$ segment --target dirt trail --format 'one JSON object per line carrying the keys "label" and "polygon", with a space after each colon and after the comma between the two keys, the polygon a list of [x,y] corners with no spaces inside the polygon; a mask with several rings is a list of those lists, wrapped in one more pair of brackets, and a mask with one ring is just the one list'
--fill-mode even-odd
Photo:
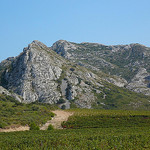
{"label": "dirt trail", "polygon": [[40,128],[40,130],[46,130],[48,128],[49,124],[52,124],[55,129],[62,129],[61,124],[63,121],[67,121],[68,117],[72,115],[73,115],[73,113],[61,110],[54,110],[56,111],[51,111],[57,115],[53,118],[51,118],[53,119],[49,121]]}
{"label": "dirt trail", "polygon": [[[52,124],[55,129],[62,129],[61,124],[63,121],[67,121],[68,117],[72,115],[73,115],[73,113],[61,110],[54,110],[56,111],[51,111],[57,115],[53,117],[52,120],[47,121],[47,123],[43,125],[40,129],[41,130],[46,130],[48,128],[49,124]],[[24,131],[29,130],[29,126],[16,126],[6,129],[0,129],[0,132],[9,132],[20,131]]]}
{"label": "dirt trail", "polygon": [[0,132],[11,132],[20,131],[24,131],[29,130],[29,126],[21,126],[17,127],[13,127],[6,129],[0,129]]}

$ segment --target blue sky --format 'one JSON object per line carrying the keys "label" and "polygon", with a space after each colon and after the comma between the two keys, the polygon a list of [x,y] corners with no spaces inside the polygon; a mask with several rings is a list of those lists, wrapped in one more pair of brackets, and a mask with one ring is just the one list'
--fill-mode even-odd
{"label": "blue sky", "polygon": [[34,40],[38,40],[42,42],[48,46],[51,46],[56,40],[62,39],[74,42],[95,42],[110,45],[120,44],[139,43],[143,44],[150,47],[150,0],[0,0],[0,62],[8,57],[15,56],[22,52],[23,48],[25,47]]}

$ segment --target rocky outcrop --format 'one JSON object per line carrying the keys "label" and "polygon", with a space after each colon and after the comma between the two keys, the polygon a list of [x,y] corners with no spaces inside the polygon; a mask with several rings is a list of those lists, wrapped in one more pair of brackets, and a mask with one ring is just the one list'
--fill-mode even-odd
{"label": "rocky outcrop", "polygon": [[11,70],[7,69],[5,72],[4,78],[7,82],[6,88],[7,87],[9,89],[22,96],[24,100],[24,102],[32,102],[37,101],[41,102],[54,103],[59,99],[60,95],[60,94],[57,90],[57,83],[55,82],[60,76],[62,71],[61,67],[62,63],[63,62],[58,59],[55,61],[53,60],[57,59],[54,57],[56,56],[50,55],[49,48],[47,47],[42,43],[38,41],[34,41],[26,48],[24,48],[24,51],[13,61]]}
{"label": "rocky outcrop", "polygon": [[4,68],[10,65],[15,58],[14,57],[11,57],[7,58],[7,59],[2,61],[0,64],[0,68]]}
{"label": "rocky outcrop", "polygon": [[4,94],[12,97],[16,99],[17,101],[22,102],[23,100],[23,98],[15,93],[11,92],[10,92],[1,86],[0,87],[0,94]]}
{"label": "rocky outcrop", "polygon": [[135,92],[140,93],[144,93],[146,95],[150,95],[150,73],[147,72],[145,68],[140,68],[138,72],[127,86],[127,88]]}
{"label": "rocky outcrop", "polygon": [[127,85],[127,81],[124,79],[120,77],[114,76],[112,77],[106,77],[105,79],[106,81],[115,85],[119,87],[125,87]]}
{"label": "rocky outcrop", "polygon": [[73,57],[69,51],[70,50],[76,50],[77,48],[78,47],[73,44],[64,40],[58,40],[60,41],[55,42],[51,48],[55,50],[57,53],[66,58],[69,59],[73,58]]}

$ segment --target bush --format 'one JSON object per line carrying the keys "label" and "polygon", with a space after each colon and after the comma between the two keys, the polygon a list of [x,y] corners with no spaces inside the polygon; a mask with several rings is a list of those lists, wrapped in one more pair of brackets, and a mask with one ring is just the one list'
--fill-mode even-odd
{"label": "bush", "polygon": [[54,128],[51,124],[49,125],[47,130],[54,130]]}
{"label": "bush", "polygon": [[51,117],[54,117],[56,115],[52,112],[50,113]]}
{"label": "bush", "polygon": [[66,106],[64,105],[62,105],[61,109],[65,110],[66,108]]}
{"label": "bush", "polygon": [[58,102],[57,103],[57,104],[61,104],[66,102],[64,99],[60,98]]}
{"label": "bush", "polygon": [[0,122],[0,128],[3,128],[8,125],[4,122]]}
{"label": "bush", "polygon": [[32,110],[34,111],[38,111],[39,109],[40,108],[36,106],[32,106]]}
{"label": "bush", "polygon": [[32,122],[29,126],[30,126],[30,130],[40,130],[39,126],[34,123],[36,122]]}
{"label": "bush", "polygon": [[74,68],[70,68],[70,72],[71,70],[72,72],[76,70]]}

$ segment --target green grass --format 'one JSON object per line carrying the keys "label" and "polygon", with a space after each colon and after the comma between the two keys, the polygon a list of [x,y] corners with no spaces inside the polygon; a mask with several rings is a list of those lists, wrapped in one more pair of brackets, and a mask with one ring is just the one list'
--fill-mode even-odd
{"label": "green grass", "polygon": [[3,95],[5,94],[0,94],[0,128],[8,127],[12,125],[24,125],[28,124],[28,125],[33,122],[34,122],[38,125],[46,123],[46,121],[51,119],[51,118],[54,114],[50,111],[56,108],[57,107],[46,104],[30,103],[32,104],[24,104],[17,101],[13,98],[9,96]]}

